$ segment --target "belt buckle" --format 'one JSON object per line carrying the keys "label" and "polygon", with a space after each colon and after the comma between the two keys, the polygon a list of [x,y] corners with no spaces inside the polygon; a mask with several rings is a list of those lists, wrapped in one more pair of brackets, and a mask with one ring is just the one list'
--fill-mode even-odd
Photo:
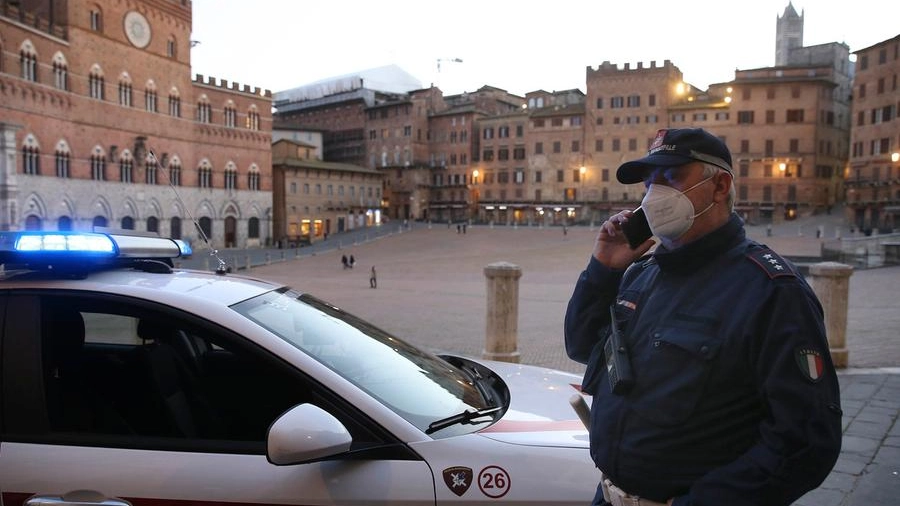
{"label": "belt buckle", "polygon": [[638,496],[629,494],[614,484],[608,479],[602,476],[601,481],[605,500],[614,506],[653,506],[661,503],[643,500]]}

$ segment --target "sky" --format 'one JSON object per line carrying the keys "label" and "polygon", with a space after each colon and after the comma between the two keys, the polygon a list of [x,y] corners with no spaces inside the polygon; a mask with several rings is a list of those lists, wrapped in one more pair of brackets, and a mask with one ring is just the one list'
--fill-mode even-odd
{"label": "sky", "polygon": [[[605,61],[618,65],[670,61],[682,71],[685,81],[704,90],[709,84],[733,80],[734,71],[774,66],[776,18],[784,13],[788,0],[554,0],[550,2],[527,2],[507,0],[455,0],[448,2],[422,0],[193,0],[192,72],[277,92],[393,63],[414,76],[425,87],[436,85],[447,95],[477,90],[486,84],[522,96],[531,91],[585,90],[586,67],[596,68]],[[793,0],[795,10],[804,14],[804,46],[843,41],[852,52],[900,35],[900,2],[893,0]]]}

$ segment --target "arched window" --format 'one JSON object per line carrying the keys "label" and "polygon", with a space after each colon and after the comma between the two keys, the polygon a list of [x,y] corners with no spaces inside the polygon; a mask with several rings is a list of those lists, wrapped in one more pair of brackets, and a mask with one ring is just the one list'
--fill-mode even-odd
{"label": "arched window", "polygon": [[118,86],[118,100],[120,105],[127,107],[132,107],[133,103],[133,88],[132,81],[127,72],[123,72],[119,79]]}
{"label": "arched window", "polygon": [[175,117],[181,117],[181,113],[180,106],[181,106],[180,95],[178,89],[174,87],[172,87],[169,92],[168,101],[169,111],[169,115]]}
{"label": "arched window", "polygon": [[170,220],[170,238],[175,239],[182,239],[182,234],[181,225],[182,221],[180,217],[172,217]]}
{"label": "arched window", "polygon": [[255,105],[251,105],[247,113],[246,124],[246,128],[252,130],[260,130],[260,116],[256,106]]}
{"label": "arched window", "polygon": [[173,156],[173,157],[169,163],[168,168],[169,184],[173,186],[181,186],[181,164],[180,160],[177,156]]}
{"label": "arched window", "polygon": [[200,96],[197,106],[197,121],[203,123],[212,123],[212,109],[208,98],[205,94]]}
{"label": "arched window", "polygon": [[145,110],[149,112],[158,112],[158,99],[156,86],[154,80],[148,80],[145,86]]}
{"label": "arched window", "polygon": [[24,140],[22,150],[23,173],[30,175],[40,175],[40,148],[35,137],[29,133]]}
{"label": "arched window", "polygon": [[212,168],[208,160],[204,159],[198,169],[198,177],[199,181],[198,186],[201,188],[212,188]]}
{"label": "arched window", "polygon": [[174,36],[170,36],[167,40],[166,50],[167,52],[167,57],[171,58],[175,58],[177,55],[177,44],[176,40]]}
{"label": "arched window", "polygon": [[248,221],[248,238],[253,239],[259,239],[259,218],[251,217]]}
{"label": "arched window", "polygon": [[256,164],[252,164],[249,169],[248,174],[248,189],[252,191],[258,191],[260,188],[260,175],[258,167]]}
{"label": "arched window", "polygon": [[236,125],[237,112],[236,111],[234,101],[228,100],[224,107],[224,118],[225,126],[233,129]]}
{"label": "arched window", "polygon": [[52,66],[54,78],[54,86],[59,89],[68,90],[68,85],[67,62],[64,56],[61,52],[57,52],[53,57]]}
{"label": "arched window", "polygon": [[70,163],[71,155],[69,147],[65,140],[60,140],[57,144],[55,152],[55,160],[56,176],[59,178],[70,178]]}
{"label": "arched window", "polygon": [[236,168],[233,162],[228,162],[225,170],[224,177],[225,179],[224,184],[224,188],[228,190],[235,190],[237,187],[237,173]]}
{"label": "arched window", "polygon": [[146,224],[148,233],[149,232],[158,232],[159,221],[158,218],[152,216],[147,218],[147,222]]}
{"label": "arched window", "polygon": [[126,216],[121,219],[121,228],[124,230],[134,230],[134,220],[131,216]]}
{"label": "arched window", "polygon": [[145,159],[145,183],[150,185],[154,185],[158,184],[158,179],[159,163],[155,156],[152,156],[149,152]]}
{"label": "arched window", "polygon": [[97,227],[103,228],[107,226],[107,220],[105,217],[101,216],[95,216],[92,221],[92,227],[95,228],[99,228]]}
{"label": "arched window", "polygon": [[103,27],[102,18],[102,12],[99,7],[95,5],[90,8],[89,13],[89,25],[91,30],[94,31],[101,32]]}
{"label": "arched window", "polygon": [[133,158],[129,150],[125,149],[119,159],[120,173],[120,182],[127,183],[133,183]]}
{"label": "arched window", "polygon": [[37,82],[38,78],[37,73],[38,68],[37,59],[37,53],[31,41],[26,39],[22,44],[19,52],[20,56],[21,76],[25,80]]}
{"label": "arched window", "polygon": [[100,100],[104,100],[105,96],[105,87],[104,76],[101,68],[96,64],[91,67],[89,74],[89,97]]}
{"label": "arched window", "polygon": [[92,180],[102,181],[106,180],[106,172],[105,174],[106,162],[105,154],[100,146],[95,146],[90,156],[91,176]]}

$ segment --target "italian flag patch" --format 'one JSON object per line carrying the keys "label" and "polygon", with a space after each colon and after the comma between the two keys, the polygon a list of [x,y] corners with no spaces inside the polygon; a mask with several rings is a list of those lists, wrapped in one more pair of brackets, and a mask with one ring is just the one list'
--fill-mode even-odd
{"label": "italian flag patch", "polygon": [[795,358],[800,369],[806,378],[813,382],[817,382],[822,378],[824,370],[824,361],[821,353],[817,350],[810,348],[800,347],[795,352]]}

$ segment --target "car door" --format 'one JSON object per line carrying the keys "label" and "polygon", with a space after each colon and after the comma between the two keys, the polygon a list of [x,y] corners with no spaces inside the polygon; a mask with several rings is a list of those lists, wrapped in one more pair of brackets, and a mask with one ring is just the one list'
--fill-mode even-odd
{"label": "car door", "polygon": [[[347,400],[338,398],[314,380],[216,324],[162,305],[101,294],[36,291],[7,297],[8,315],[2,327],[2,438],[0,442],[0,488],[3,506],[45,503],[95,503],[158,506],[162,502],[270,504],[434,504],[434,479],[428,466],[415,452],[377,426]],[[334,459],[279,467],[266,460],[265,429],[284,409],[301,402],[314,403],[340,420],[355,440],[349,452]]]}

